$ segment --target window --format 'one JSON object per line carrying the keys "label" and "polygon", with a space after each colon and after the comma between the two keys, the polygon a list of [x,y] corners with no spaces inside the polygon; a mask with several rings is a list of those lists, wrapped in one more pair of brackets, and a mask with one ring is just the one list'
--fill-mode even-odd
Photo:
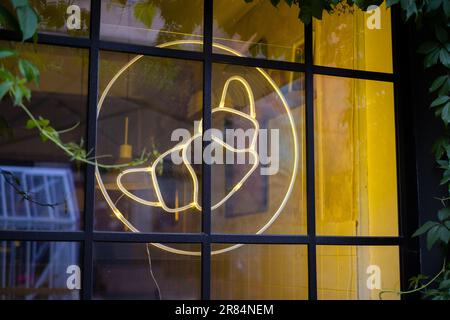
{"label": "window", "polygon": [[[0,189],[0,299],[77,299],[377,299],[381,289],[394,290],[404,286],[404,275],[400,273],[400,261],[403,257],[400,227],[403,220],[398,173],[397,80],[391,38],[391,11],[381,8],[381,29],[368,29],[364,20],[368,14],[343,7],[306,27],[300,22],[296,10],[283,3],[276,9],[267,1],[218,0],[178,1],[70,1],[80,6],[83,21],[79,30],[67,30],[63,20],[69,1],[35,1],[44,18],[37,46],[20,44],[6,31],[1,31],[2,45],[18,48],[41,68],[42,86],[33,89],[32,111],[48,118],[61,130],[80,124],[63,138],[67,141],[85,139],[87,150],[93,150],[101,163],[120,167],[144,154],[147,160],[143,165],[107,170],[97,166],[77,166],[51,144],[39,142],[36,135],[24,128],[24,116],[9,106],[4,116],[13,127],[14,135],[0,139]],[[16,175],[40,202],[66,205],[49,208],[19,200],[9,180]],[[203,133],[211,133],[210,141],[202,142]],[[243,139],[228,132],[245,132]],[[398,299],[393,293],[384,298]]]}

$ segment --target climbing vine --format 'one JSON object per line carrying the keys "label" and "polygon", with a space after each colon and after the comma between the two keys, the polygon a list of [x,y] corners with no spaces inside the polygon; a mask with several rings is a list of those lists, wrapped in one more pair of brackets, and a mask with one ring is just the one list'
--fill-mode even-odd
{"label": "climbing vine", "polygon": [[[77,124],[71,128],[61,131],[57,131],[51,124],[50,120],[39,116],[35,116],[27,106],[32,94],[29,85],[33,82],[38,86],[40,79],[40,74],[38,69],[31,61],[21,58],[19,53],[13,50],[5,48],[0,48],[0,100],[9,97],[13,107],[19,108],[25,113],[28,118],[25,127],[30,130],[38,129],[42,142],[50,141],[69,156],[70,160],[90,165],[96,165],[101,168],[106,169],[115,169],[143,164],[148,161],[151,154],[144,150],[140,156],[128,163],[117,165],[107,165],[97,162],[98,157],[91,156],[92,150],[86,150],[82,138],[80,142],[64,142],[60,135],[76,128]],[[37,30],[40,19],[38,14],[27,0],[10,0],[10,6],[6,5],[0,4],[0,26],[13,30],[22,34],[23,41],[33,38],[36,40]],[[1,115],[0,120],[0,133],[8,133],[10,129],[6,120]],[[16,59],[16,68],[6,67],[2,60],[7,59]]]}

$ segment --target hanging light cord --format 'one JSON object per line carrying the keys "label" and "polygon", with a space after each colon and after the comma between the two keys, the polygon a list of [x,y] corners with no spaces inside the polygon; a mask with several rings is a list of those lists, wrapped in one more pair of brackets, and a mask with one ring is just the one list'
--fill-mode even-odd
{"label": "hanging light cord", "polygon": [[149,247],[150,244],[147,243],[146,246],[147,253],[149,265],[149,268],[150,274],[153,280],[158,292],[158,296],[159,300],[162,300],[162,296],[160,288],[158,283],[153,273],[152,266],[151,257]]}

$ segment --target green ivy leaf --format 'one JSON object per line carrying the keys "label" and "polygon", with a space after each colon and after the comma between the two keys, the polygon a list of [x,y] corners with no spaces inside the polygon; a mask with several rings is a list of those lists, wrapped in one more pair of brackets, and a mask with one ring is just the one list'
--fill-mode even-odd
{"label": "green ivy leaf", "polygon": [[450,97],[448,96],[441,96],[437,97],[431,104],[430,107],[432,108],[443,104],[449,101],[450,99]]}
{"label": "green ivy leaf", "polygon": [[37,127],[36,122],[31,119],[28,119],[26,123],[26,129],[33,129]]}
{"label": "green ivy leaf", "polygon": [[447,164],[447,161],[444,161],[440,160],[446,151],[446,148],[449,144],[448,140],[444,137],[440,137],[442,138],[437,139],[435,143],[433,145],[432,149],[438,164],[440,164],[442,168],[441,162]]}
{"label": "green ivy leaf", "polygon": [[440,291],[442,289],[450,289],[450,279],[446,279],[448,280],[442,280],[444,281],[440,282],[439,287]]}
{"label": "green ivy leaf", "polygon": [[22,104],[24,95],[24,91],[23,93],[21,86],[19,84],[15,84],[13,87],[13,93],[14,99],[13,101],[15,106]]}
{"label": "green ivy leaf", "polygon": [[0,85],[0,100],[2,100],[5,95],[9,92],[13,84],[13,82],[8,80],[3,82]]}
{"label": "green ivy leaf", "polygon": [[429,92],[433,92],[437,90],[447,81],[448,77],[449,76],[445,75],[439,77],[434,80],[430,88],[429,87]]}
{"label": "green ivy leaf", "polygon": [[445,14],[448,17],[446,18],[450,17],[450,1],[444,1],[443,4],[443,10]]}
{"label": "green ivy leaf", "polygon": [[42,131],[45,132],[45,136],[44,134],[40,135],[44,142],[45,141],[50,138],[57,140],[59,139],[59,135],[57,131],[52,127],[48,126],[42,128]]}
{"label": "green ivy leaf", "polygon": [[37,123],[43,128],[45,128],[49,126],[50,122],[51,121],[47,119],[42,117],[43,116],[39,116],[37,120]]}
{"label": "green ivy leaf", "polygon": [[444,208],[438,211],[438,217],[439,221],[443,222],[444,221],[450,218],[450,207],[448,208]]}
{"label": "green ivy leaf", "polygon": [[424,59],[424,67],[427,68],[428,68],[436,64],[437,64],[439,57],[440,53],[440,49],[438,48],[436,48],[436,49],[426,55]]}
{"label": "green ivy leaf", "polygon": [[28,82],[34,81],[37,85],[39,82],[39,78],[40,76],[38,68],[28,60],[21,60],[23,59],[19,60],[19,70],[23,76],[27,79]]}
{"label": "green ivy leaf", "polygon": [[[440,166],[441,169],[448,169],[449,167],[449,162],[445,160],[437,160],[437,162]],[[440,151],[440,153],[441,157],[444,153],[444,151],[447,151],[447,154],[448,152],[449,151],[445,149],[445,146],[444,149],[444,150]],[[447,143],[446,141],[445,143]]]}
{"label": "green ivy leaf", "polygon": [[[447,158],[450,159],[450,145],[448,144],[446,144],[444,148],[445,148]],[[445,167],[441,167],[445,169],[450,169],[450,162],[448,161],[447,160],[447,164]]]}
{"label": "green ivy leaf", "polygon": [[46,134],[50,136],[58,137],[58,135],[57,131],[53,128],[49,126],[51,121],[40,116],[36,119],[35,120],[31,119],[28,120],[26,124],[26,128],[29,129],[33,129],[38,127],[39,126],[40,127],[42,131],[40,133],[41,140],[44,142],[48,140],[48,136],[46,136]]}
{"label": "green ivy leaf", "polygon": [[7,49],[0,49],[0,59],[11,57],[17,55],[17,53],[15,51]]}
{"label": "green ivy leaf", "polygon": [[29,119],[26,124],[26,128],[29,129],[33,129],[38,127],[36,126],[39,126],[44,129],[48,127],[51,121],[42,117],[38,117],[37,119],[33,120],[34,119]]}
{"label": "green ivy leaf", "polygon": [[450,169],[448,169],[444,171],[442,179],[440,181],[440,185],[442,185],[447,184],[450,180]]}
{"label": "green ivy leaf", "polygon": [[449,124],[450,122],[450,102],[447,102],[442,109],[441,116],[442,120],[447,124]]}
{"label": "green ivy leaf", "polygon": [[22,32],[22,41],[26,40],[30,38],[35,34],[38,27],[38,23],[39,21],[38,16],[34,9],[28,5],[23,5],[16,8],[16,12],[19,23],[20,28]]}
{"label": "green ivy leaf", "polygon": [[386,7],[388,8],[399,3],[401,1],[399,0],[386,0]]}
{"label": "green ivy leaf", "polygon": [[440,117],[442,113],[442,107],[438,107],[437,109],[436,107],[435,114],[436,117]]}
{"label": "green ivy leaf", "polygon": [[445,81],[443,85],[441,87],[438,93],[440,96],[449,95],[450,95],[450,76],[447,81]]}
{"label": "green ivy leaf", "polygon": [[15,81],[15,78],[13,74],[3,67],[0,67],[0,79],[4,80]]}
{"label": "green ivy leaf", "polygon": [[27,0],[11,0],[11,2],[14,8],[17,9],[19,7],[21,7],[29,5],[29,1]]}
{"label": "green ivy leaf", "polygon": [[409,282],[409,288],[412,289],[416,289],[421,283],[423,281],[429,278],[428,277],[428,276],[420,274],[418,276],[412,277],[408,280]]}
{"label": "green ivy leaf", "polygon": [[450,240],[450,230],[449,230],[444,226],[440,226],[439,229],[439,238],[443,243],[448,244]]}
{"label": "green ivy leaf", "polygon": [[430,249],[435,245],[438,240],[440,236],[440,225],[438,224],[428,230],[427,235],[427,246],[428,250],[432,250]]}
{"label": "green ivy leaf", "polygon": [[417,230],[416,231],[412,236],[412,237],[416,237],[425,233],[431,228],[439,225],[440,224],[434,221],[429,221],[424,224]]}
{"label": "green ivy leaf", "polygon": [[428,1],[427,13],[428,12],[434,11],[436,10],[441,6],[442,2],[442,0],[430,0],[432,1]]}
{"label": "green ivy leaf", "polygon": [[443,47],[440,51],[439,55],[439,59],[442,64],[448,68],[450,68],[450,53],[444,48]]}
{"label": "green ivy leaf", "polygon": [[408,1],[408,4],[406,8],[406,21],[408,21],[413,15],[417,15],[418,13],[417,6],[415,2],[416,1]]}

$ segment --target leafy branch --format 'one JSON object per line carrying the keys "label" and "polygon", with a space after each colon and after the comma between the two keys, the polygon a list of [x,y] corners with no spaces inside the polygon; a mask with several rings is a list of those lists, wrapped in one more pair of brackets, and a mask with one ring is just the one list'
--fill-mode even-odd
{"label": "leafy branch", "polygon": [[[76,126],[62,131],[58,131],[50,125],[50,120],[40,117],[35,117],[24,102],[31,100],[31,91],[28,87],[28,84],[34,82],[37,86],[39,83],[39,71],[29,60],[19,59],[17,64],[21,75],[15,75],[1,64],[0,67],[0,78],[2,82],[0,85],[0,101],[6,96],[9,96],[14,106],[19,108],[27,115],[28,119],[26,126],[27,129],[38,129],[42,142],[50,141],[69,156],[70,160],[90,165],[94,165],[104,169],[116,169],[143,164],[149,160],[150,154],[144,150],[139,158],[134,159],[130,162],[121,164],[109,165],[98,163],[97,159],[103,156],[90,157],[92,151],[86,151],[83,139],[80,143],[70,142],[67,143],[62,141],[60,134],[73,130]],[[15,51],[3,49],[0,49],[0,59],[10,58],[18,55]]]}
{"label": "leafy branch", "polygon": [[[448,32],[450,25],[450,0],[436,0],[404,1],[394,0],[390,4],[399,4],[405,13],[407,19],[414,19],[416,23],[429,31],[430,38],[419,46],[418,53],[424,55],[424,69],[433,68],[438,75],[432,82],[429,88],[429,94],[434,97],[430,105],[436,116],[442,120],[445,128],[444,136],[439,139],[433,147],[436,161],[439,167],[443,171],[440,184],[446,187],[448,195],[450,192],[450,139],[448,128],[450,121],[450,41]],[[443,207],[437,214],[437,221],[427,221],[414,233],[413,237],[426,235],[427,249],[431,250],[435,245],[442,249],[444,260],[443,267],[429,282],[417,288],[411,292],[422,291],[425,297],[435,300],[450,300],[450,264],[446,264],[450,239],[450,208],[447,204],[448,197],[441,199]],[[436,288],[428,289],[431,284],[435,284]],[[399,294],[411,293],[407,291]],[[421,282],[417,281],[416,285]]]}
{"label": "leafy branch", "polygon": [[[450,266],[448,266],[445,258],[443,265],[440,271],[430,280],[424,284],[421,284],[423,281],[428,279],[428,277],[420,274],[416,277],[412,277],[409,282],[411,290],[406,291],[388,290],[381,290],[379,293],[379,299],[382,300],[382,296],[387,293],[394,293],[398,295],[409,294],[423,291],[440,279],[443,274],[445,277],[444,281],[449,279],[450,269],[449,271]],[[431,296],[442,297],[438,290],[430,290],[425,292],[425,295]],[[441,280],[441,284],[439,285],[439,289],[444,289],[442,288],[450,289],[450,286],[446,285],[444,286]],[[444,300],[448,300],[450,298]]]}
{"label": "leafy branch", "polygon": [[[17,59],[17,68],[20,74],[15,74],[1,62],[0,67],[0,101],[9,96],[13,106],[21,109],[27,116],[26,128],[32,130],[38,130],[42,141],[50,141],[67,155],[71,161],[92,165],[105,169],[117,169],[144,164],[151,158],[156,158],[159,154],[155,149],[150,154],[144,149],[139,157],[127,163],[110,165],[98,163],[97,160],[106,156],[91,156],[92,150],[86,151],[83,139],[78,143],[74,142],[64,142],[61,138],[61,134],[74,130],[78,124],[69,129],[58,131],[52,126],[49,120],[40,116],[36,117],[25,104],[31,100],[31,91],[29,87],[31,83],[39,86],[40,73],[37,67],[31,62],[25,59],[21,59],[16,51],[0,47],[0,61]],[[30,4],[28,0],[10,0],[9,3],[0,3],[0,26],[22,34],[23,41],[33,38],[36,43],[37,31],[40,20],[38,13]],[[1,173],[5,180],[23,199],[41,206],[53,207],[59,204],[38,203],[27,191],[21,189],[19,180],[9,172],[2,170]],[[11,130],[5,118],[0,117],[0,134],[11,135]]]}

